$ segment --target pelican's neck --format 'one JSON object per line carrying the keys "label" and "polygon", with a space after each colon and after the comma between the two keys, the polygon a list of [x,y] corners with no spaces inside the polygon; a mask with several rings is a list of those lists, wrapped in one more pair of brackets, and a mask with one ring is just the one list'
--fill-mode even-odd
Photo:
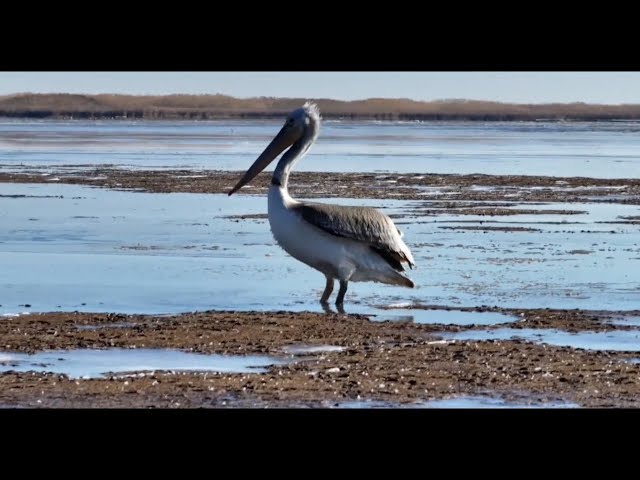
{"label": "pelican's neck", "polygon": [[317,121],[310,120],[305,129],[303,134],[283,155],[277,165],[272,177],[271,184],[278,186],[286,191],[288,188],[288,182],[289,176],[295,164],[304,156],[315,141],[319,132],[319,126]]}

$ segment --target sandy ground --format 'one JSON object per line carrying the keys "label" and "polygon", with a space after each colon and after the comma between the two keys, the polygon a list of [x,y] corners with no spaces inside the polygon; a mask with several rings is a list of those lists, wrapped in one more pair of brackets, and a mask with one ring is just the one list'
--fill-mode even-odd
{"label": "sandy ground", "polygon": [[[134,377],[111,376],[103,379],[76,380],[57,374],[7,372],[0,375],[0,406],[34,407],[329,407],[352,401],[380,401],[395,405],[415,406],[424,401],[462,395],[499,396],[510,401],[534,405],[562,401],[586,407],[640,407],[640,364],[629,362],[640,353],[593,351],[543,345],[521,340],[444,342],[436,333],[486,327],[435,326],[396,321],[372,321],[365,316],[290,312],[198,312],[172,316],[151,316],[72,312],[33,314],[0,320],[1,351],[30,353],[52,349],[97,348],[169,348],[206,353],[231,354],[269,354],[285,362],[270,367],[267,373],[233,374],[156,372]],[[504,210],[505,201],[551,201],[566,202],[597,201],[640,204],[640,180],[468,175],[427,175],[328,174],[296,172],[292,183],[292,194],[302,197],[330,197],[416,199],[430,200],[429,207],[419,215],[435,215],[453,209],[464,213],[464,201],[486,200],[485,214],[510,215],[514,210]],[[104,168],[81,170],[69,167],[51,177],[35,169],[16,174],[0,173],[0,182],[62,182],[155,192],[226,193],[237,180],[240,173],[179,171],[146,172]],[[622,330],[631,328],[607,323],[606,319],[623,313],[570,310],[508,310],[483,308],[513,314],[520,318],[510,328],[556,328],[571,332]],[[286,354],[285,347],[300,344],[342,346],[342,351],[297,355]],[[241,193],[265,194],[269,176],[261,175],[254,185]],[[423,187],[443,189],[437,199],[425,197]],[[640,217],[620,219],[625,223],[638,224]],[[479,214],[476,207],[468,213]]]}

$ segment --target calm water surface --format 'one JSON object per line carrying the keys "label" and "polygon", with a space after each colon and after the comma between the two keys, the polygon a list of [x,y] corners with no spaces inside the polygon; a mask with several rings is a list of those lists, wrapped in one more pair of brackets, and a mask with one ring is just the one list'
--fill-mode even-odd
{"label": "calm water surface", "polygon": [[[343,122],[324,121],[317,143],[297,169],[309,171],[343,171],[510,174],[599,177],[604,178],[640,178],[640,122]],[[132,168],[183,168],[245,170],[282,126],[281,121],[205,121],[199,122],[5,120],[0,119],[0,169],[13,169],[36,165],[52,167],[71,164],[110,164]]]}
{"label": "calm water surface", "polygon": [[[266,197],[137,193],[53,184],[0,184],[0,315],[32,311],[69,310],[162,313],[209,309],[320,310],[316,300],[324,286],[324,276],[287,256],[273,241],[267,219],[237,220],[228,215],[266,213]],[[467,306],[541,307],[635,309],[640,303],[640,230],[637,225],[618,223],[621,216],[640,216],[639,206],[591,203],[577,204],[512,204],[511,208],[582,210],[580,215],[547,214],[494,217],[445,214],[427,217],[415,215],[431,205],[428,191],[423,201],[316,199],[333,203],[370,205],[394,214],[419,265],[410,274],[419,287],[414,290],[369,283],[352,283],[347,298],[347,312],[378,313],[381,318],[448,323],[451,317],[411,310],[415,303]],[[317,144],[299,165],[300,170],[515,174],[640,178],[640,122],[574,123],[395,122],[391,123],[326,121]],[[35,166],[50,167],[108,164],[129,168],[246,169],[281,126],[281,122],[267,121],[150,122],[146,121],[30,121],[0,119],[0,171],[22,170]],[[445,227],[478,225],[492,221],[491,225],[536,228],[530,232],[450,230]],[[398,304],[406,309],[380,310]]]}
{"label": "calm water surface", "polygon": [[[139,312],[158,313],[209,309],[320,310],[317,301],[325,284],[323,275],[288,256],[273,240],[267,219],[236,220],[228,215],[266,213],[266,199],[259,196],[236,196],[174,193],[166,194],[127,192],[72,185],[52,184],[0,184],[0,265],[0,313],[59,310]],[[413,211],[422,201],[347,199],[317,199],[326,202],[372,205],[397,216],[419,268],[408,272],[418,286],[415,290],[372,283],[351,283],[347,298],[348,313],[374,312],[386,318],[415,316],[415,321],[435,322],[432,313],[417,314],[409,308],[415,303],[461,306],[548,307],[634,310],[640,303],[640,229],[635,225],[599,223],[640,214],[639,206],[607,204],[566,204],[530,205],[530,208],[584,210],[580,215],[547,214],[498,217],[444,214],[415,221]],[[534,226],[538,231],[524,232],[447,230],[441,227],[478,224],[492,220],[504,226]],[[450,314],[442,314],[441,323],[451,323]],[[574,222],[560,225],[551,222],[567,218]]]}

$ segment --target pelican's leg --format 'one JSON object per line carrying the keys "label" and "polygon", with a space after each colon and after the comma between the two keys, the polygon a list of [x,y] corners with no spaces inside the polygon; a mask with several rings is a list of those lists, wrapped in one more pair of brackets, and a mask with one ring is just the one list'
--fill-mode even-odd
{"label": "pelican's leg", "polygon": [[328,276],[326,276],[326,286],[320,300],[321,303],[327,303],[329,298],[333,291],[334,283],[334,279]]}
{"label": "pelican's leg", "polygon": [[336,305],[340,305],[341,306],[343,305],[344,297],[346,293],[348,284],[348,280],[340,280],[340,287],[336,300]]}

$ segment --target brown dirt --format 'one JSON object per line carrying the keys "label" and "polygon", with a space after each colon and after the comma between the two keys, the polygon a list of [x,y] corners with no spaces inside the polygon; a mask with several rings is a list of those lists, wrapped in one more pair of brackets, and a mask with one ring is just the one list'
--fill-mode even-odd
{"label": "brown dirt", "polygon": [[[140,377],[74,380],[58,374],[0,373],[0,405],[38,407],[247,407],[328,406],[354,400],[376,400],[405,405],[458,395],[501,395],[504,399],[536,404],[561,400],[589,407],[640,407],[640,365],[627,362],[640,354],[592,351],[546,346],[519,340],[438,342],[437,332],[458,331],[473,327],[421,325],[408,322],[375,322],[363,316],[283,312],[206,312],[169,316],[132,316],[98,313],[47,313],[0,319],[0,350],[30,353],[48,349],[101,348],[172,348],[205,353],[234,354],[268,354],[288,360],[286,365],[273,366],[267,373],[217,374],[157,372]],[[508,215],[515,211],[503,208],[513,202],[568,202],[595,201],[640,204],[640,180],[473,175],[381,175],[362,173],[338,174],[295,172],[290,190],[298,197],[342,197],[384,199],[425,200],[425,209],[416,208],[416,216],[453,212],[460,214]],[[107,167],[82,169],[72,165],[55,172],[59,182],[155,192],[226,193],[240,176],[240,172],[194,171],[132,171]],[[570,310],[509,310],[482,306],[472,310],[509,312],[521,318],[509,328],[556,328],[571,332],[632,329],[608,324],[602,320],[623,313]],[[295,357],[284,355],[283,347],[298,344],[345,346],[345,351]],[[0,182],[51,183],[52,177],[33,167],[21,173],[0,173]],[[269,182],[265,173],[238,194],[265,194]],[[439,196],[425,195],[421,187],[440,187]],[[236,220],[259,219],[264,216],[238,215]],[[638,217],[626,217],[620,221],[637,224]],[[154,247],[134,245],[123,248],[141,249]],[[90,330],[78,328],[89,325],[102,327]],[[470,202],[478,200],[489,202],[479,206]],[[534,210],[526,213],[550,213]]]}
{"label": "brown dirt", "polygon": [[[0,375],[0,405],[37,407],[246,407],[329,406],[355,400],[375,400],[412,406],[417,402],[460,395],[500,395],[505,399],[538,405],[550,401],[570,401],[586,407],[640,407],[640,365],[627,362],[635,354],[622,352],[600,352],[532,344],[523,340],[438,342],[437,332],[462,330],[476,327],[422,325],[409,322],[376,322],[360,315],[319,314],[306,312],[200,312],[172,316],[60,313],[34,314],[0,320],[0,335],[3,351],[33,352],[45,349],[98,348],[173,348],[196,352],[226,354],[269,354],[288,361],[286,365],[273,365],[267,373],[233,374],[155,372],[139,377],[112,376],[104,379],[74,380],[61,375],[11,372]],[[480,308],[472,310],[501,311],[517,315],[521,320],[509,326],[516,328],[561,328],[569,331],[627,329],[611,325],[602,320],[623,313],[570,310],[514,310]],[[344,351],[293,357],[283,352],[283,346],[299,344],[344,346]],[[81,328],[88,325],[102,327],[90,330]]]}
{"label": "brown dirt", "polygon": [[[470,175],[411,174],[335,173],[295,172],[292,177],[290,188],[292,195],[302,198],[315,197],[332,197],[411,200],[424,200],[429,202],[429,208],[448,208],[463,209],[470,205],[459,204],[459,200],[502,202],[492,208],[483,205],[479,212],[462,211],[466,213],[493,215],[495,210],[502,214],[507,214],[502,207],[506,198],[513,202],[569,202],[596,201],[635,204],[640,206],[640,179],[597,179],[578,177],[503,176],[474,174]],[[43,169],[32,167],[19,173],[0,172],[0,182],[29,183],[52,183],[52,178],[57,178],[56,182],[161,193],[178,192],[203,193],[227,193],[244,172],[196,170],[149,171],[120,169],[108,167],[80,166],[61,166],[54,175],[43,175]],[[263,172],[249,185],[244,187],[237,194],[266,194],[270,179],[270,174]],[[425,195],[422,187],[441,187],[438,195]],[[472,187],[493,187],[486,190],[477,190]],[[629,223],[635,219],[626,219]]]}

